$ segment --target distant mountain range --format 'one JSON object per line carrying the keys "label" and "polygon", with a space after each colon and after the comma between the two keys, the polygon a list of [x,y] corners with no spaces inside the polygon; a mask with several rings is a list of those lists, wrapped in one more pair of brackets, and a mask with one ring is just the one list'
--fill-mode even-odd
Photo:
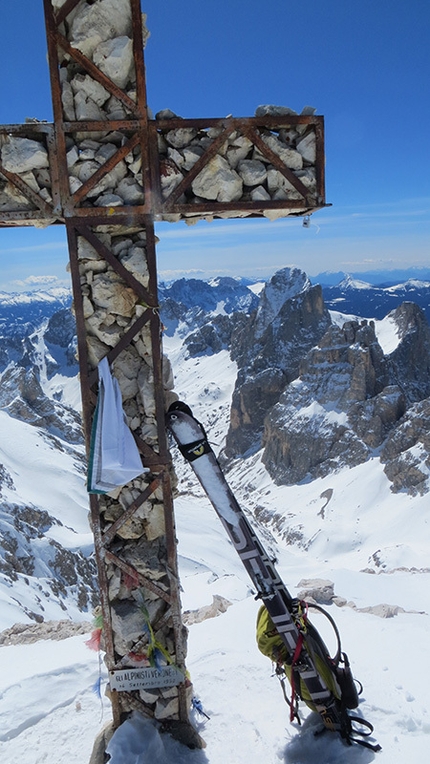
{"label": "distant mountain range", "polygon": [[384,287],[401,283],[411,279],[423,281],[430,281],[430,267],[413,267],[404,269],[382,270],[384,269],[358,272],[328,271],[319,273],[315,276],[310,277],[313,284],[320,284],[323,288],[327,286],[335,286],[348,277],[356,280],[363,281],[374,286],[379,286]]}
{"label": "distant mountain range", "polygon": [[[243,316],[257,310],[260,290],[263,285],[255,279],[244,278],[219,277],[208,281],[197,279],[184,279],[159,284],[159,298],[165,335],[172,336],[179,328],[183,336],[188,335],[187,345],[197,355],[208,340],[214,351],[230,344],[232,334]],[[56,288],[50,290],[19,293],[0,292],[0,373],[12,361],[26,367],[33,362],[33,346],[29,338],[45,321],[47,334],[46,340],[50,351],[49,367],[55,372],[59,365],[67,376],[78,372],[74,357],[76,342],[73,338],[74,322],[70,312],[72,297],[70,289]],[[430,324],[430,268],[377,271],[347,274],[343,272],[322,273],[310,280],[313,285],[320,284],[326,308],[344,314],[369,318],[381,319],[404,302],[413,302],[422,308]],[[212,320],[208,328],[208,315]]]}
{"label": "distant mountain range", "polygon": [[414,302],[424,310],[428,321],[430,321],[430,281],[424,281],[416,279],[408,279],[407,281],[386,286],[380,285],[379,286],[348,276],[335,286],[323,286],[323,292],[325,303],[328,309],[335,310],[343,313],[372,318],[381,319],[403,302]]}

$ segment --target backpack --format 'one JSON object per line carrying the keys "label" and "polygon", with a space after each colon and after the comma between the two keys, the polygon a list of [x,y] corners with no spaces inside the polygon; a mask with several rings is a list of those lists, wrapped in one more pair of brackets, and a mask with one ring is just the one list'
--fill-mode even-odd
{"label": "backpack", "polygon": [[[327,617],[333,627],[337,640],[337,649],[335,657],[331,657],[329,651],[317,630],[308,619],[307,614],[308,607],[306,602],[299,602],[301,643],[294,655],[289,651],[277,630],[266,607],[261,605],[257,615],[256,636],[258,649],[276,665],[275,673],[280,680],[286,701],[290,708],[290,721],[297,720],[300,725],[300,717],[298,713],[298,699],[302,700],[312,711],[321,714],[322,710],[312,700],[306,685],[303,681],[299,670],[302,651],[309,657],[323,682],[334,698],[344,723],[344,728],[339,731],[348,744],[356,742],[375,751],[381,750],[378,746],[353,736],[368,737],[373,731],[372,725],[361,717],[349,715],[346,711],[357,708],[362,687],[358,681],[358,689],[351,671],[347,655],[341,651],[339,632],[331,616],[319,606],[311,605]],[[284,684],[286,677],[291,685],[291,695],[288,699]],[[359,728],[353,727],[352,722],[358,724]]]}

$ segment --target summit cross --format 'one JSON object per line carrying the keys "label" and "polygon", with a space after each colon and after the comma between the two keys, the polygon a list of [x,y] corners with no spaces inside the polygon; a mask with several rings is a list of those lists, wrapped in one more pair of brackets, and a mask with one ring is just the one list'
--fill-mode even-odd
{"label": "summit cross", "polygon": [[[0,227],[65,225],[67,234],[77,331],[84,432],[88,455],[97,391],[99,361],[106,357],[121,389],[124,411],[142,457],[142,476],[106,495],[88,494],[94,535],[103,623],[102,643],[110,676],[114,726],[118,726],[133,708],[170,725],[179,737],[197,744],[189,721],[190,689],[185,667],[186,645],[182,626],[171,480],[172,468],[165,428],[165,411],[173,398],[171,369],[162,351],[157,289],[155,221],[190,222],[206,219],[306,216],[326,206],[324,183],[324,121],[311,110],[299,115],[287,109],[257,111],[257,117],[182,119],[167,110],[151,118],[147,108],[144,53],[147,31],[139,0],[43,0],[45,16],[54,123],[31,120],[24,125],[0,125]],[[163,662],[176,667],[182,679],[168,693],[163,687],[138,687],[116,681],[123,670],[151,664],[157,650]]]}

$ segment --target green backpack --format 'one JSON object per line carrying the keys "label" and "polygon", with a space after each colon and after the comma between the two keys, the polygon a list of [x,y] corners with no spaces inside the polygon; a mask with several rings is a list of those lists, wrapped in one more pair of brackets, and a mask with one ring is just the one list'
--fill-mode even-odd
{"label": "green backpack", "polygon": [[[331,622],[338,640],[338,649],[335,658],[331,657],[328,650],[319,634],[307,618],[306,603],[302,603],[301,625],[300,630],[302,637],[301,649],[306,651],[327,688],[344,709],[352,709],[358,706],[358,692],[349,667],[348,659],[345,653],[341,653],[339,635],[336,627],[330,616],[323,610],[318,607]],[[297,706],[297,697],[305,702],[312,711],[320,712],[312,701],[308,690],[300,675],[296,665],[299,656],[293,656],[289,651],[277,630],[265,606],[261,606],[258,613],[256,632],[258,648],[265,656],[269,657],[276,666],[276,672],[281,681],[285,697],[290,707],[290,712],[291,721],[295,718],[300,722]],[[285,675],[288,679],[292,689],[291,699],[287,698],[283,682]],[[340,663],[344,663],[344,667],[340,667]]]}

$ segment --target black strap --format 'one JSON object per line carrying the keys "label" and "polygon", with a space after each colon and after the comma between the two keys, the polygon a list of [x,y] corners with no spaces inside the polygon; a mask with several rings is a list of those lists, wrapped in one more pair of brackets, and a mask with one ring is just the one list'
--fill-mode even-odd
{"label": "black strap", "polygon": [[206,438],[202,438],[198,440],[191,443],[185,444],[178,444],[179,449],[182,454],[187,461],[192,462],[207,453],[212,452],[208,442]]}
{"label": "black strap", "polygon": [[[375,752],[382,750],[381,746],[378,744],[373,744],[361,738],[368,737],[373,733],[374,729],[373,725],[369,722],[361,717],[355,716],[348,716],[349,720],[351,724],[350,733],[348,737],[348,742],[352,743],[356,743]],[[355,722],[365,728],[361,730],[353,727],[352,722]],[[359,737],[355,737],[357,734]]]}
{"label": "black strap", "polygon": [[[351,717],[347,714],[345,714],[344,721],[346,722],[347,730],[343,729],[337,730],[348,745],[357,744],[363,747],[365,747],[375,752],[383,750],[379,744],[373,744],[361,738],[370,736],[373,732],[373,725],[365,719],[355,716]],[[354,729],[350,723],[354,721],[358,722],[361,725],[367,728],[367,730],[362,730]],[[324,726],[314,732],[314,736],[316,737],[328,731],[328,727]],[[357,735],[360,737],[355,737]]]}

